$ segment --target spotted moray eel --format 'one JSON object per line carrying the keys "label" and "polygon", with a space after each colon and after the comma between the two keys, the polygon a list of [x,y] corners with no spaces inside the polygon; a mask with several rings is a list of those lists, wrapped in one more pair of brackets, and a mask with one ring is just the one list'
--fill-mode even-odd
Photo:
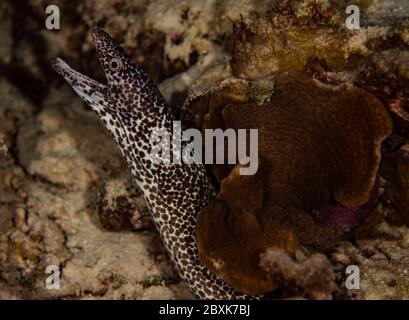
{"label": "spotted moray eel", "polygon": [[91,32],[100,63],[107,79],[107,84],[102,84],[74,70],[60,58],[53,60],[53,67],[69,84],[73,89],[97,114],[116,142],[138,186],[142,192],[155,225],[165,246],[181,277],[193,293],[200,299],[246,299],[251,297],[240,293],[224,282],[200,263],[195,238],[195,231],[199,210],[210,202],[216,193],[202,164],[159,164],[151,159],[148,155],[152,147],[151,135],[153,128],[164,128],[171,134],[174,117],[171,111],[160,92],[148,75],[128,58],[122,49],[104,31],[94,28]]}

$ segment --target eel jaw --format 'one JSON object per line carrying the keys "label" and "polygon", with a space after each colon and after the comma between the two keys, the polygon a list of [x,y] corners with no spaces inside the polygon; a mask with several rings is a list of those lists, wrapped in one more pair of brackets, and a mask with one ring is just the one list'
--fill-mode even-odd
{"label": "eel jaw", "polygon": [[109,90],[108,86],[100,83],[90,78],[71,68],[65,61],[60,58],[55,58],[52,63],[52,65],[56,72],[62,76],[79,96],[88,104],[89,104],[94,111],[99,111],[108,100],[109,98]]}

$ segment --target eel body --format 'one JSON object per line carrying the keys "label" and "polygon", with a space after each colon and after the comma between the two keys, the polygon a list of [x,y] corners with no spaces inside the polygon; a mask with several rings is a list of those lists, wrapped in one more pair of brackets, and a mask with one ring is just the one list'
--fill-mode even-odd
{"label": "eel body", "polygon": [[100,83],[74,70],[60,58],[53,60],[53,67],[69,84],[73,89],[97,114],[116,142],[138,186],[142,192],[149,208],[152,218],[164,244],[181,277],[196,296],[202,299],[245,299],[250,297],[240,293],[224,282],[200,263],[195,238],[197,216],[200,210],[214,198],[215,192],[210,180],[202,164],[169,164],[157,163],[151,159],[150,154],[153,146],[152,131],[158,129],[165,130],[171,134],[175,118],[160,92],[148,75],[131,61],[120,47],[102,30],[93,27],[92,35],[100,63],[107,80],[107,84]]}

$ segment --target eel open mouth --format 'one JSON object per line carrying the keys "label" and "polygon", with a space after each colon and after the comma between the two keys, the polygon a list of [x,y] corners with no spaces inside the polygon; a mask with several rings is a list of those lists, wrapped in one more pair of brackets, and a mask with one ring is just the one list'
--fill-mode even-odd
{"label": "eel open mouth", "polygon": [[83,98],[88,97],[92,98],[93,95],[104,96],[108,93],[108,86],[98,82],[83,74],[75,70],[68,65],[65,61],[60,58],[55,58],[52,63],[52,65],[56,72],[62,76],[77,93],[79,95]]}
{"label": "eel open mouth", "polygon": [[117,60],[123,60],[123,54],[121,50],[114,42],[107,33],[97,28],[92,28],[91,33],[96,51],[102,68],[107,79],[108,84],[103,84],[71,68],[65,61],[58,57],[52,60],[52,65],[56,72],[62,76],[69,84],[79,96],[89,103],[98,100],[106,98],[109,92],[110,74],[112,70],[108,69],[107,63],[113,56],[121,58]]}

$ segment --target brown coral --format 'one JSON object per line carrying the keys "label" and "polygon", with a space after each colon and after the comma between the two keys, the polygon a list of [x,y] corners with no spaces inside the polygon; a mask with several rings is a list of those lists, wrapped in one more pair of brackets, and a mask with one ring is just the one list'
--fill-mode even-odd
{"label": "brown coral", "polygon": [[287,208],[276,205],[264,206],[265,198],[263,188],[263,183],[259,174],[245,176],[239,174],[240,165],[237,165],[230,175],[222,181],[221,188],[216,200],[203,210],[199,216],[197,238],[201,261],[226,281],[242,291],[252,294],[271,291],[276,288],[275,282],[270,279],[269,275],[260,268],[259,263],[260,254],[272,246],[293,254],[298,245],[298,239],[296,233],[306,241],[311,240],[315,226],[310,216],[295,208]]}
{"label": "brown coral", "polygon": [[[318,243],[320,238],[319,227],[313,219],[319,220],[320,210],[327,206],[341,204],[347,208],[363,206],[368,202],[373,191],[381,156],[380,143],[391,133],[392,125],[389,115],[380,101],[372,95],[360,89],[344,84],[335,87],[327,86],[300,73],[283,72],[274,77],[276,88],[268,103],[259,105],[255,103],[228,104],[238,98],[225,93],[223,88],[218,93],[214,105],[208,99],[208,111],[204,118],[204,127],[243,128],[259,128],[259,154],[262,164],[257,175],[252,177],[240,176],[237,172],[238,166],[222,181],[220,191],[216,200],[202,211],[199,218],[198,233],[199,250],[203,263],[229,283],[241,291],[254,294],[267,292],[277,285],[259,267],[259,255],[269,247],[279,248],[292,254],[299,244]],[[338,220],[334,219],[332,227],[336,229]]]}

